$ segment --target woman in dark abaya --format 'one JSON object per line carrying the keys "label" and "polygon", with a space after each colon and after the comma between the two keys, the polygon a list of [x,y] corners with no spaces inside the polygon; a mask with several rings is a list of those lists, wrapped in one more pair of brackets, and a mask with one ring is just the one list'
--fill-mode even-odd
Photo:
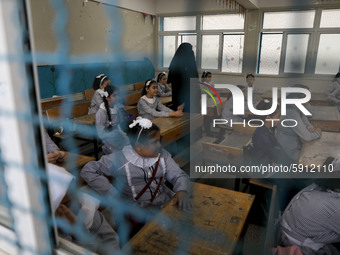
{"label": "woman in dark abaya", "polygon": [[[199,86],[193,83],[190,90],[190,78],[198,78],[197,68],[194,53],[192,49],[192,45],[188,43],[182,43],[178,48],[169,66],[168,83],[172,83],[172,97],[173,109],[178,109],[176,108],[184,102],[184,112],[200,112],[200,95]],[[190,106],[190,100],[193,103]]]}

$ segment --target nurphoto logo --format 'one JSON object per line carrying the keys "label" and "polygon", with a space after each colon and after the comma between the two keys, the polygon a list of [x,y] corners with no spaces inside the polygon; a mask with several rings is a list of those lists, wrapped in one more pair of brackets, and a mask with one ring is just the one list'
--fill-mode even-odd
{"label": "nurphoto logo", "polygon": [[[311,95],[310,91],[304,88],[288,87],[281,87],[281,114],[286,116],[287,105],[295,105],[303,114],[307,116],[313,115],[305,108],[303,104],[309,102]],[[233,99],[233,115],[245,115],[245,111],[244,107],[245,103],[244,95],[241,89],[234,85],[226,84],[214,84],[216,89],[227,89],[231,92]],[[277,108],[278,104],[278,88],[273,86],[272,91],[272,105],[270,109],[264,110],[259,110],[254,107],[253,102],[253,88],[248,86],[247,91],[247,103],[249,111],[253,114],[259,116],[266,116],[271,114],[275,112]],[[201,114],[206,116],[207,112],[207,94],[209,94],[213,99],[216,105],[215,100],[211,93],[201,94]],[[286,119],[282,120],[281,125],[285,127],[293,127],[297,125],[297,121],[292,119]],[[217,124],[225,124],[233,120],[217,119],[213,119],[213,128]],[[287,95],[291,93],[300,93],[304,95],[304,97],[296,98],[287,98]],[[264,122],[258,119],[254,119],[249,121],[248,126],[255,126],[250,123],[252,122],[262,122],[262,126]],[[217,96],[222,106],[221,100],[218,94],[215,89],[210,86],[209,86],[212,90]],[[267,119],[264,121],[271,121],[273,126],[274,121],[280,121],[279,119]],[[243,123],[233,123],[246,125],[245,120]],[[288,125],[287,122],[293,122],[293,125]],[[204,88],[203,90],[207,92]]]}

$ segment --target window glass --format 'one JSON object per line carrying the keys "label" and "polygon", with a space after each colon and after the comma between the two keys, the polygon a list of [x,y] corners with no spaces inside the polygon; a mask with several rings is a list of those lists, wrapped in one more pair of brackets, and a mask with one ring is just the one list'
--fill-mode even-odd
{"label": "window glass", "polygon": [[219,40],[219,35],[203,35],[202,38],[202,56],[201,65],[202,69],[217,69],[218,67],[218,60]]}
{"label": "window glass", "polygon": [[340,34],[321,34],[320,37],[317,58],[315,72],[317,74],[333,74],[338,72],[339,70],[340,58]]}
{"label": "window glass", "polygon": [[313,28],[313,26],[315,13],[314,9],[309,11],[296,11],[274,12],[266,12],[264,13],[263,24],[263,29],[276,29],[283,28],[281,29],[296,28]]}
{"label": "window glass", "polygon": [[237,14],[226,14],[224,15],[203,15],[202,24],[202,29],[205,30],[222,30],[239,29],[243,29],[244,27],[244,16]]}
{"label": "window glass", "polygon": [[176,37],[174,36],[162,36],[161,39],[161,43],[162,61],[162,66],[165,67],[169,67],[171,61],[175,53],[176,45],[175,46]]}
{"label": "window glass", "polygon": [[196,16],[183,16],[179,17],[166,17],[162,18],[161,25],[162,23],[161,30],[162,31],[179,31],[196,30]]}
{"label": "window glass", "polygon": [[222,72],[228,72],[241,73],[242,71],[243,56],[244,40],[244,34],[225,34],[223,37],[222,70]]}
{"label": "window glass", "polygon": [[323,10],[322,12],[320,24],[320,28],[329,28],[340,27],[340,9],[336,9],[332,10]]}
{"label": "window glass", "polygon": [[309,34],[289,34],[287,37],[286,55],[285,58],[284,72],[291,73],[304,73],[305,69],[306,60],[309,37]]}
{"label": "window glass", "polygon": [[264,74],[278,74],[279,72],[280,60],[281,54],[282,40],[282,36],[284,36],[280,33],[281,34],[262,34],[260,58],[259,67],[259,73]]}

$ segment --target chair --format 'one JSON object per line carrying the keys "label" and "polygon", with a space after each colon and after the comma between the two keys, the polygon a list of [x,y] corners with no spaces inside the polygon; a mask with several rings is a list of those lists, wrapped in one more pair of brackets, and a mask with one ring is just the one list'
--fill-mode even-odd
{"label": "chair", "polygon": [[[49,122],[51,122],[56,119],[65,120],[85,115],[87,115],[89,106],[90,106],[90,102],[88,100],[87,102],[83,102],[78,104],[75,104],[70,107],[72,107],[71,111],[67,114],[65,114],[61,115],[61,108],[59,107],[54,108],[46,110],[46,115]],[[61,140],[65,141],[68,139],[75,138],[78,140],[85,141],[80,146],[84,146],[88,144],[93,144],[94,152],[96,159],[100,158],[99,157],[98,152],[98,143],[97,136],[94,137],[92,136],[85,135],[80,133],[75,130],[76,131],[69,131],[65,133],[59,134],[54,134],[54,138],[58,139],[58,144]],[[94,127],[94,123],[90,124]]]}
{"label": "chair", "polygon": [[85,98],[87,101],[91,101],[95,92],[95,90],[91,89],[87,89],[83,92],[85,92]]}
{"label": "chair", "polygon": [[139,82],[134,84],[134,89],[136,90],[140,90],[144,87],[145,83],[146,82]]}
{"label": "chair", "polygon": [[129,93],[125,96],[125,100],[124,103],[126,106],[137,105],[138,102],[141,97],[142,96],[140,91],[138,91],[136,92]]}

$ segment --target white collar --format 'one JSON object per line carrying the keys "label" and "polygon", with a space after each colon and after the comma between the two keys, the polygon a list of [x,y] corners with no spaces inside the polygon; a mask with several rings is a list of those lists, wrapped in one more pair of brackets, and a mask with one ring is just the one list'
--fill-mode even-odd
{"label": "white collar", "polygon": [[132,164],[138,167],[143,168],[147,168],[153,166],[157,161],[160,155],[159,155],[155,158],[148,158],[140,156],[134,149],[131,145],[128,145],[124,147],[122,151],[126,159]]}
{"label": "white collar", "polygon": [[96,91],[102,96],[104,96],[104,89],[98,88]]}
{"label": "white collar", "polygon": [[154,103],[156,98],[155,97],[151,98],[146,97],[146,95],[145,95],[141,97],[143,98],[143,99],[149,103],[152,104]]}
{"label": "white collar", "polygon": [[[110,113],[113,114],[117,114],[117,107],[115,107],[115,105],[112,107],[110,107]],[[105,103],[103,102],[100,104],[100,108],[105,110],[106,112]]]}

